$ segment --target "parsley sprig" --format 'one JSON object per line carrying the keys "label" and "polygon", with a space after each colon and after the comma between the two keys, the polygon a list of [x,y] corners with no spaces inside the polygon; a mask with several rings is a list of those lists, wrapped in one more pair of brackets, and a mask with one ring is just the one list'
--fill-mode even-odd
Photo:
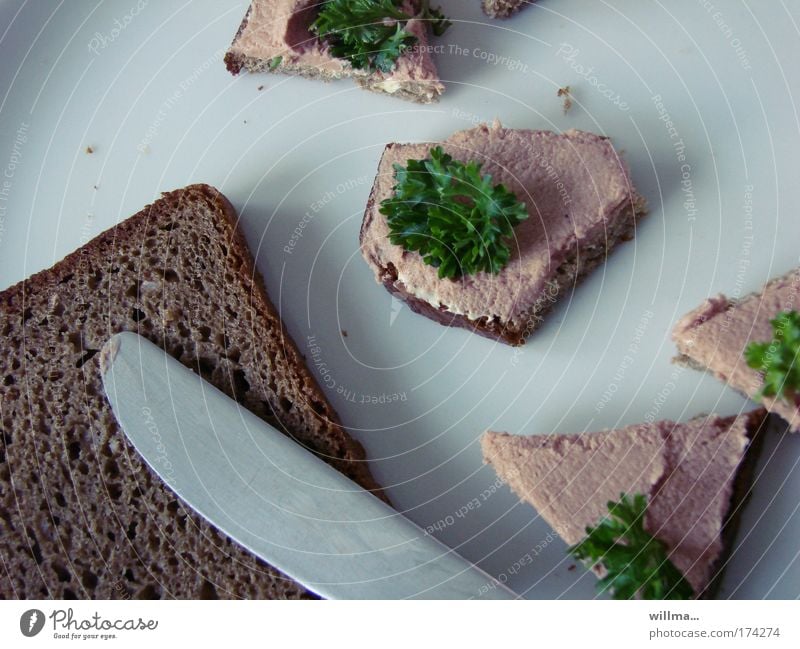
{"label": "parsley sprig", "polygon": [[647,498],[639,493],[631,497],[623,493],[618,502],[608,501],[609,514],[600,520],[596,526],[586,528],[587,535],[582,541],[568,549],[569,553],[589,566],[601,564],[605,570],[605,576],[598,581],[597,588],[600,593],[608,591],[614,599],[631,599],[638,595],[643,599],[653,600],[664,599],[690,599],[693,595],[693,589],[681,573],[669,559],[664,544],[644,530],[644,519],[647,507]]}
{"label": "parsley sprig", "polygon": [[474,161],[466,163],[455,160],[438,146],[430,150],[430,157],[422,160],[408,160],[407,166],[394,165],[396,183],[393,196],[381,202],[380,212],[386,216],[390,231],[389,238],[391,243],[419,253],[426,264],[436,267],[440,278],[453,279],[482,271],[497,274],[510,260],[509,240],[513,235],[513,227],[528,217],[525,204],[501,184],[493,185],[491,175],[481,175],[481,164]]}
{"label": "parsley sprig", "polygon": [[795,311],[787,311],[778,314],[776,318],[770,321],[773,329],[773,340],[764,343],[752,342],[746,348],[744,354],[748,366],[761,372],[763,376],[763,385],[756,397],[775,396],[792,401],[800,389],[800,314]]}
{"label": "parsley sprig", "polygon": [[371,71],[390,72],[405,49],[413,45],[418,39],[406,29],[408,21],[414,18],[429,21],[436,36],[443,34],[451,24],[438,8],[431,8],[429,0],[422,0],[417,15],[410,15],[402,9],[403,0],[327,0],[323,5],[310,29],[329,45],[334,56],[348,60],[354,68]]}

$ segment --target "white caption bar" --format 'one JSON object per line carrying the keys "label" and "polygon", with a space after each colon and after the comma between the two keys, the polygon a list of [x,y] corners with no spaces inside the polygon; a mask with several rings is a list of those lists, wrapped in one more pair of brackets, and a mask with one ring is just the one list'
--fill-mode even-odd
{"label": "white caption bar", "polygon": [[375,645],[383,648],[447,646],[482,647],[521,646],[593,646],[609,646],[615,649],[680,646],[770,647],[799,646],[800,603],[780,601],[640,602],[582,601],[440,602],[228,602],[129,601],[86,602],[0,601],[0,634],[6,646],[105,646],[146,648],[184,646],[193,641],[200,646],[222,643],[224,647],[273,646],[317,646],[329,648]]}

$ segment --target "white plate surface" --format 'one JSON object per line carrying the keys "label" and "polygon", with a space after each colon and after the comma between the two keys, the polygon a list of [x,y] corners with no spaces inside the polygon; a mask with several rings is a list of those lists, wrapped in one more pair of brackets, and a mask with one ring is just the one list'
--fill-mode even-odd
{"label": "white plate surface", "polygon": [[[208,1],[5,2],[0,3],[0,188],[0,288],[4,288],[54,262],[166,191],[197,181],[215,185],[233,201],[272,297],[299,346],[310,359],[309,336],[317,343],[327,380],[312,366],[344,423],[367,449],[373,471],[399,509],[448,544],[531,599],[593,597],[594,578],[572,565],[546,523],[504,488],[482,502],[479,496],[496,481],[493,471],[481,465],[478,437],[487,428],[523,433],[578,432],[641,422],[649,412],[683,421],[705,411],[731,415],[754,406],[707,375],[675,369],[669,331],[677,318],[710,294],[744,295],[798,264],[800,185],[797,181],[800,126],[795,98],[800,85],[800,4],[792,1],[544,0],[509,21],[489,21],[478,9],[479,0],[442,0],[455,25],[441,40],[437,64],[448,89],[440,105],[423,107],[357,90],[349,81],[326,84],[270,75],[230,76],[221,58],[246,9],[246,3]],[[556,308],[542,329],[521,351],[434,324],[393,300],[374,280],[357,250],[359,224],[382,148],[389,141],[438,140],[473,123],[497,117],[510,127],[562,130],[578,128],[610,135],[630,163],[635,184],[652,206],[634,241],[627,244]],[[758,480],[719,596],[738,598],[800,596],[799,436],[771,435],[760,462]],[[555,91],[569,84],[576,100],[566,115]],[[630,361],[622,363],[641,321],[646,331]],[[284,249],[306,214],[302,237],[290,255]],[[672,137],[658,108],[658,95],[677,132]]]}

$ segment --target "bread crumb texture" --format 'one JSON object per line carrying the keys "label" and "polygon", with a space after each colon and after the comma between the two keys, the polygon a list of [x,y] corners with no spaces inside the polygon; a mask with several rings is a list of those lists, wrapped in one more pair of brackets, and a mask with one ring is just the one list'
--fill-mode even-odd
{"label": "bread crumb texture", "polygon": [[5,347],[0,359],[0,518],[0,598],[304,598],[310,593],[237,545],[184,506],[139,457],[119,429],[103,393],[98,353],[112,333],[134,330],[159,345],[222,390],[368,488],[376,488],[365,463],[363,449],[342,430],[336,415],[305,367],[267,297],[228,201],[210,186],[195,185],[168,194],[54,266],[0,293],[0,330]]}
{"label": "bread crumb texture", "polygon": [[535,0],[482,0],[482,6],[485,13],[492,18],[505,18],[512,15],[528,4],[532,4]]}

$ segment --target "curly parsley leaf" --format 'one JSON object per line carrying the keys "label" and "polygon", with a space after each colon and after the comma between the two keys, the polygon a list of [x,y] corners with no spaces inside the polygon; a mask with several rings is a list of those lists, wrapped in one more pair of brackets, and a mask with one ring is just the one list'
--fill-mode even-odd
{"label": "curly parsley leaf", "polygon": [[509,242],[513,235],[513,227],[528,217],[525,204],[501,184],[493,185],[491,175],[481,175],[481,164],[473,161],[466,163],[455,160],[438,146],[430,150],[430,157],[422,160],[409,160],[406,167],[394,164],[396,183],[393,196],[381,202],[380,212],[386,216],[390,231],[389,238],[391,243],[419,253],[426,264],[436,267],[440,278],[453,279],[483,271],[497,274],[508,262],[511,254]]}
{"label": "curly parsley leaf", "polygon": [[405,29],[409,20],[416,18],[429,21],[436,36],[443,34],[450,24],[440,10],[430,8],[428,0],[422,2],[419,13],[411,16],[401,9],[402,0],[326,0],[310,29],[329,45],[332,55],[348,60],[354,68],[372,71],[389,72],[394,69],[397,60],[405,50],[417,41],[416,37]]}
{"label": "curly parsley leaf", "polygon": [[418,17],[429,22],[435,36],[442,36],[452,24],[446,17],[441,10],[441,8],[430,8],[428,0],[423,3],[422,10],[418,16]]}
{"label": "curly parsley leaf", "polygon": [[647,507],[647,498],[640,493],[630,497],[623,493],[618,502],[608,501],[609,514],[600,520],[596,526],[586,528],[587,535],[582,541],[568,549],[569,553],[590,567],[600,563],[605,571],[605,576],[599,580],[597,587],[600,593],[608,591],[614,599],[630,599],[639,596],[643,599],[653,600],[664,599],[690,599],[693,595],[693,589],[681,573],[669,559],[664,544],[644,530],[644,519]]}
{"label": "curly parsley leaf", "polygon": [[746,348],[744,354],[748,366],[761,372],[763,376],[763,385],[757,397],[774,396],[792,401],[800,389],[800,363],[797,359],[800,355],[800,315],[795,310],[779,313],[776,318],[770,321],[773,329],[773,339],[769,342],[760,343],[756,342],[750,343]]}

